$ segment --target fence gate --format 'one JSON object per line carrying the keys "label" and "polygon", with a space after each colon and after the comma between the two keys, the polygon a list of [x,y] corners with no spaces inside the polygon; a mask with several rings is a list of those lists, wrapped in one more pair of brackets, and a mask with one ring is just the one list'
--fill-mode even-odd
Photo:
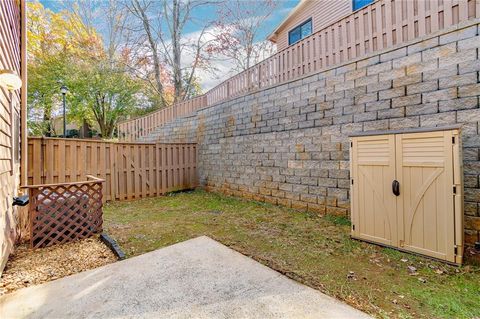
{"label": "fence gate", "polygon": [[28,185],[34,185],[60,183],[70,183],[83,180],[85,175],[91,175],[104,179],[103,188],[103,200],[128,200],[158,196],[171,191],[193,188],[197,185],[196,162],[196,143],[173,143],[169,144],[151,143],[117,143],[88,139],[73,139],[28,137]]}
{"label": "fence gate", "polygon": [[433,131],[412,131],[408,133],[395,133],[364,136],[353,136],[351,140],[352,204],[352,237],[413,252],[455,263],[462,263],[463,237],[462,172],[458,128],[446,128]]}

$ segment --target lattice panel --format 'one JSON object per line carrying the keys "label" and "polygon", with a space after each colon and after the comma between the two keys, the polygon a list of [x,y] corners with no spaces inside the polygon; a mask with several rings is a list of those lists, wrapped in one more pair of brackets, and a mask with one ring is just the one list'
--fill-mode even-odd
{"label": "lattice panel", "polygon": [[36,248],[69,242],[75,240],[89,237],[102,231],[103,218],[102,214],[102,182],[96,181],[92,182],[50,185],[41,185],[35,188],[30,188],[30,200],[31,246]]}

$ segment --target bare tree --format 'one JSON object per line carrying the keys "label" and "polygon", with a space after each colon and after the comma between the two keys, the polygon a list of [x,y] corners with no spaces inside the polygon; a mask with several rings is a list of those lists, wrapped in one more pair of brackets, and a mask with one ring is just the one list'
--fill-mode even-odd
{"label": "bare tree", "polygon": [[[171,67],[173,82],[175,93],[175,101],[183,100],[188,95],[198,66],[205,59],[202,55],[205,44],[203,42],[206,32],[210,24],[204,22],[196,39],[186,38],[184,32],[184,28],[188,22],[193,22],[192,13],[194,9],[211,3],[210,2],[189,0],[185,1],[179,0],[174,0],[170,1],[164,0],[163,2],[165,22],[166,23],[168,32],[164,32],[160,39],[165,52],[165,57],[167,64]],[[192,57],[191,65],[185,66],[182,62],[182,54],[186,54]]]}
{"label": "bare tree", "polygon": [[125,27],[128,20],[128,13],[124,4],[118,0],[71,0],[61,3],[64,9],[69,11],[81,21],[80,26],[84,29],[79,31],[85,30],[90,33],[95,34],[100,33],[103,39],[105,50],[112,68],[119,57],[120,49],[123,43],[126,29]]}
{"label": "bare tree", "polygon": [[125,35],[126,28],[126,24],[128,20],[128,13],[125,6],[120,2],[116,0],[108,0],[108,3],[104,10],[106,21],[106,31],[107,43],[106,43],[109,60],[113,64],[117,57]]}
{"label": "bare tree", "polygon": [[[127,7],[135,19],[140,22],[140,27],[135,27],[135,25],[131,28],[132,34],[140,34],[140,36],[136,38],[131,38],[132,42],[128,41],[127,43],[136,55],[140,54],[141,56],[148,55],[148,60],[152,62],[153,66],[154,88],[159,97],[161,102],[161,106],[165,105],[164,92],[164,87],[162,81],[162,69],[161,56],[159,48],[159,32],[158,28],[161,24],[162,13],[158,12],[153,18],[151,15],[152,8],[156,6],[156,1],[138,0],[131,0],[127,5]],[[148,70],[144,78],[148,79]],[[142,66],[138,63],[136,63],[138,67]],[[147,65],[145,69],[149,69]],[[135,59],[138,62],[139,60]]]}
{"label": "bare tree", "polygon": [[218,12],[219,18],[215,24],[216,30],[216,39],[208,48],[210,52],[218,54],[226,59],[233,61],[237,72],[246,70],[257,63],[274,53],[275,48],[269,41],[259,40],[260,32],[276,7],[276,3],[271,0],[259,1],[233,0],[229,0],[222,3]]}
{"label": "bare tree", "polygon": [[[167,74],[173,86],[173,102],[181,101],[190,96],[196,84],[196,74],[199,68],[208,68],[209,57],[206,53],[205,48],[208,44],[207,35],[211,24],[205,21],[197,21],[193,15],[194,10],[202,6],[216,4],[217,2],[194,0],[165,0],[161,1],[147,0],[130,0],[127,6],[137,22],[133,24],[132,30],[138,31],[131,33],[137,35],[137,39],[130,39],[133,56],[144,55],[148,52],[153,66],[158,95],[164,93],[163,86],[165,74]],[[195,33],[195,37],[189,37],[184,30],[188,23],[194,24],[199,31]]]}

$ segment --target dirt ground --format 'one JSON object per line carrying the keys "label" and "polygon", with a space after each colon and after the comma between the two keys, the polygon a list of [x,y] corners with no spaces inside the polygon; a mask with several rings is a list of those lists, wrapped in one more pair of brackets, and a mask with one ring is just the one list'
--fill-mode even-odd
{"label": "dirt ground", "polygon": [[20,245],[10,257],[0,280],[0,295],[6,294],[22,288],[43,283],[111,263],[115,262],[117,259],[111,250],[97,237],[94,237],[78,241],[39,249],[30,249],[27,244]]}

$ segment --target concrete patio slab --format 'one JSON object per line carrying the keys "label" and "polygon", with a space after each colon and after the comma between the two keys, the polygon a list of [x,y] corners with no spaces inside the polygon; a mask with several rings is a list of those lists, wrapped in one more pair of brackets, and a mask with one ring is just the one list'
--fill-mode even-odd
{"label": "concrete patio slab", "polygon": [[367,315],[343,303],[287,278],[279,273],[207,237],[199,237],[136,257],[50,282],[42,285],[26,288],[0,298],[0,313],[2,318],[260,318],[369,318]]}

